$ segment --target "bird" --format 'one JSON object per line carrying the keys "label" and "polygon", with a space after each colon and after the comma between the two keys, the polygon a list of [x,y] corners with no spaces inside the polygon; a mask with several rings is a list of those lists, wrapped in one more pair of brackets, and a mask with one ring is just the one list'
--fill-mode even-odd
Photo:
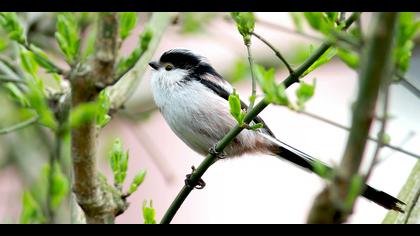
{"label": "bird", "polygon": [[[226,135],[228,131],[237,125],[237,121],[230,113],[229,97],[234,91],[233,86],[219,74],[205,57],[183,48],[176,48],[165,51],[160,57],[158,61],[150,61],[149,66],[153,69],[150,83],[155,104],[171,129],[187,146],[202,156],[206,156],[210,150],[214,150],[214,145]],[[244,154],[251,154],[258,153],[270,155],[289,161],[310,172],[317,173],[315,168],[320,165],[329,173],[333,173],[333,168],[303,152],[294,148],[279,140],[276,137],[261,117],[256,116],[249,125],[260,123],[264,126],[258,130],[243,129],[223,151],[223,158],[229,158],[238,157]],[[398,199],[382,191],[366,185],[361,195],[367,199],[387,209],[402,212],[404,203]],[[247,105],[241,100],[241,109],[248,110]],[[206,184],[201,180],[203,185]]]}

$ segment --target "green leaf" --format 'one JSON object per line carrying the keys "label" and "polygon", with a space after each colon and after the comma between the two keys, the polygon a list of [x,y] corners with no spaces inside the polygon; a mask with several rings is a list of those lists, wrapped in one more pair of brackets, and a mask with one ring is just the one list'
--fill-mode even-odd
{"label": "green leaf", "polygon": [[280,105],[288,106],[290,103],[286,93],[286,89],[284,85],[285,84],[280,84],[277,86],[276,95],[274,101],[275,104]]}
{"label": "green leaf", "polygon": [[96,39],[96,28],[91,29],[93,30],[89,30],[86,41],[86,46],[82,53],[83,55],[82,57],[85,59],[89,57],[93,53]]}
{"label": "green leaf", "polygon": [[97,111],[96,121],[97,125],[99,128],[103,128],[111,119],[111,118],[108,114],[108,112],[110,108],[110,100],[107,89],[105,89],[100,92],[97,103],[98,104]]}
{"label": "green leaf", "polygon": [[[382,143],[386,145],[387,144],[389,144],[391,140],[391,136],[388,134],[384,133],[382,137]],[[380,136],[380,132],[378,135],[379,138],[381,138]]]}
{"label": "green leaf", "polygon": [[1,52],[8,48],[8,43],[5,39],[1,38],[0,39],[0,52]]}
{"label": "green leaf", "polygon": [[263,123],[259,123],[252,125],[248,128],[255,131],[256,130],[264,127]]}
{"label": "green leaf", "polygon": [[144,170],[142,170],[135,176],[129,188],[128,193],[130,195],[135,192],[138,188],[143,182],[145,178],[147,172]]}
{"label": "green leaf", "polygon": [[266,95],[266,99],[270,102],[279,105],[288,106],[290,102],[287,96],[286,91],[284,84],[281,84],[277,85],[275,81],[275,72],[274,68],[270,68],[269,70],[265,70],[265,68],[259,65],[256,65],[255,72],[257,78],[263,90]]}
{"label": "green leaf", "polygon": [[24,107],[29,107],[30,105],[29,101],[28,100],[22,91],[13,83],[7,83],[3,86],[9,91],[10,96],[17,101],[18,101],[19,104]]}
{"label": "green leaf", "polygon": [[27,43],[26,36],[24,30],[24,28],[20,22],[16,13],[14,12],[1,12],[0,15],[0,24],[4,30],[8,33],[8,37],[12,40],[16,41],[21,44],[23,45]]}
{"label": "green leaf", "polygon": [[254,30],[255,25],[255,21],[254,14],[251,12],[233,12],[232,11],[231,16],[234,20],[236,22],[237,28],[240,34],[243,36],[244,42],[247,45],[249,45],[251,40],[251,34]]}
{"label": "green leaf", "polygon": [[51,199],[51,206],[56,210],[67,196],[69,192],[70,186],[69,181],[62,171],[58,163],[55,163],[53,170],[52,180]]}
{"label": "green leaf", "polygon": [[300,12],[290,12],[290,15],[292,19],[296,29],[298,32],[302,32],[303,30],[302,13]]}
{"label": "green leaf", "polygon": [[233,92],[233,93],[229,95],[229,99],[228,97],[230,108],[230,112],[233,117],[237,120],[240,125],[243,123],[243,120],[241,116],[242,111],[241,108],[241,104],[239,96],[236,92],[235,88]]}
{"label": "green leaf", "polygon": [[30,107],[34,109],[40,117],[38,121],[45,126],[50,128],[54,130],[57,128],[57,121],[56,121],[53,113],[50,109],[45,92],[43,81],[39,79],[34,78],[34,80],[27,80],[28,90],[26,94],[26,97],[30,104]]}
{"label": "green leaf", "polygon": [[349,190],[345,203],[345,209],[350,210],[351,210],[354,204],[354,203],[361,192],[362,191],[363,183],[363,178],[359,175],[355,175],[351,180],[349,188]]}
{"label": "green leaf", "polygon": [[25,71],[30,74],[34,77],[36,77],[36,74],[38,70],[38,65],[35,60],[33,56],[32,52],[29,51],[22,46],[20,46],[20,58],[22,66],[24,70]]}
{"label": "green leaf", "polygon": [[394,51],[394,60],[398,70],[404,73],[408,70],[413,48],[415,44],[414,45],[413,39],[417,32],[420,27],[420,21],[415,21],[415,13],[411,12],[401,12],[400,15],[397,30],[397,34],[396,47]]}
{"label": "green leaf", "polygon": [[338,12],[326,12],[328,13],[320,12],[303,12],[304,16],[307,21],[312,28],[324,34],[325,35],[329,36],[331,32],[331,30],[335,30],[336,25],[336,21],[338,17]]}
{"label": "green leaf", "polygon": [[128,152],[124,152],[123,149],[122,143],[120,139],[116,139],[114,142],[112,150],[110,156],[111,156],[110,160],[111,168],[113,172],[115,185],[119,187],[120,189],[125,180],[128,167],[128,161],[129,157]]}
{"label": "green leaf", "polygon": [[149,26],[148,25],[140,36],[140,47],[142,51],[146,51],[147,50],[152,38],[153,38],[153,31],[151,27]]}
{"label": "green leaf", "polygon": [[72,65],[74,64],[77,58],[79,53],[80,41],[78,25],[74,13],[59,13],[57,16],[57,30],[55,36],[60,48],[69,64]]}
{"label": "green leaf", "polygon": [[127,57],[121,58],[117,65],[117,75],[121,75],[134,66],[148,48],[150,42],[153,36],[153,32],[151,28],[150,27],[146,27],[146,28],[140,36],[139,41],[139,46],[135,48],[131,54]]}
{"label": "green leaf", "polygon": [[[324,54],[303,73],[300,77],[304,77],[305,76],[314,70],[318,68],[322,65],[327,63],[335,56],[337,52],[336,48],[329,48]],[[309,49],[312,50],[314,49]]]}
{"label": "green leaf", "polygon": [[234,62],[233,70],[228,77],[232,83],[238,82],[242,80],[247,77],[250,73],[249,67],[249,63],[245,60],[241,59]]}
{"label": "green leaf", "polygon": [[135,12],[121,12],[120,14],[119,12],[120,30],[120,38],[123,40],[127,38],[135,27],[137,23],[137,13]]}
{"label": "green leaf", "polygon": [[39,224],[46,223],[46,219],[43,214],[40,206],[37,201],[33,198],[32,194],[28,191],[24,191],[22,199],[22,209],[20,219],[20,223],[23,224]]}
{"label": "green leaf", "polygon": [[336,22],[338,19],[339,13],[337,12],[325,12],[327,16],[327,19],[331,22]]}
{"label": "green leaf", "polygon": [[58,71],[56,67],[52,64],[47,55],[43,50],[39,48],[34,45],[31,45],[30,48],[33,52],[32,55],[35,61],[49,73],[57,73]]}
{"label": "green leaf", "polygon": [[300,109],[304,109],[304,106],[307,101],[312,97],[313,97],[315,90],[316,80],[314,80],[313,84],[308,84],[302,81],[301,80],[299,88],[296,90],[296,94],[298,101],[298,105]]}
{"label": "green leaf", "polygon": [[347,65],[351,68],[353,69],[357,69],[359,67],[360,59],[359,61],[359,56],[357,53],[341,48],[340,48],[337,50],[337,54],[340,59]]}
{"label": "green leaf", "polygon": [[156,215],[155,211],[153,207],[153,203],[151,199],[150,202],[150,206],[147,206],[147,201],[144,201],[143,206],[143,210],[144,224],[156,224],[155,215]]}
{"label": "green leaf", "polygon": [[79,127],[84,124],[85,124],[94,120],[97,114],[97,107],[98,107],[96,102],[89,102],[87,103],[83,103],[72,109],[71,113],[70,114],[70,126],[73,127]]}

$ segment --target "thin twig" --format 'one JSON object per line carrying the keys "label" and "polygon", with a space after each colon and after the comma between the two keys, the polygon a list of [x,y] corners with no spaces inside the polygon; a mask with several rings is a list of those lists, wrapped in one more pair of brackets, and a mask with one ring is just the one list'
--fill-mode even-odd
{"label": "thin twig", "polygon": [[288,62],[285,59],[279,51],[274,46],[261,36],[258,34],[254,32],[251,33],[260,40],[270,48],[275,54],[283,63],[285,65],[289,72],[289,74],[293,74],[294,72],[292,68]]}
{"label": "thin twig", "polygon": [[253,107],[255,102],[256,92],[256,81],[254,71],[254,64],[252,55],[251,51],[251,47],[250,43],[248,44],[246,44],[247,51],[249,64],[250,65],[250,69],[252,82],[252,91],[251,96],[252,98],[249,105],[248,110],[251,110]]}
{"label": "thin twig", "polygon": [[[209,153],[205,159],[201,163],[192,173],[189,178],[190,184],[188,185],[184,185],[164,215],[160,223],[163,224],[169,224],[181,206],[194,188],[194,184],[197,184],[200,179],[210,166],[217,161],[217,156],[213,153]],[[287,88],[293,84],[299,82],[299,77],[314,63],[330,48],[331,44],[327,43],[324,43],[308,57],[300,67],[298,67],[294,74],[289,75],[282,83]],[[216,145],[214,149],[215,153],[222,153],[225,147],[230,144],[233,140],[245,127],[241,125],[237,125],[229,131]],[[253,120],[256,116],[270,104],[266,99],[264,99],[256,104],[253,109],[249,110],[244,119],[244,123],[247,124]],[[346,21],[346,25],[345,29],[349,27],[360,15],[360,13],[353,13]]]}
{"label": "thin twig", "polygon": [[[402,148],[405,144],[409,142],[415,135],[416,133],[414,131],[410,131],[400,142],[397,146]],[[387,160],[389,158],[396,153],[400,152],[399,151],[392,148],[390,149],[394,150],[387,155],[382,157],[378,160],[378,164],[382,162]],[[414,157],[420,159],[420,156],[418,155],[416,155],[412,157]],[[386,145],[385,146],[386,148]]]}
{"label": "thin twig", "polygon": [[[315,114],[311,113],[307,111],[299,111],[299,113],[307,116],[320,121],[331,125],[344,130],[349,131],[350,131],[350,128],[338,123],[328,119]],[[420,155],[410,152],[397,146],[392,145],[388,143],[384,143],[383,146],[398,152],[400,152],[418,159],[420,159]],[[368,140],[375,141],[373,142],[379,143],[379,141],[378,139],[371,136],[368,136]]]}
{"label": "thin twig", "polygon": [[5,75],[1,75],[0,73],[0,83],[9,83],[7,82],[16,83],[28,83],[24,80],[22,80],[20,79],[18,80]]}
{"label": "thin twig", "polygon": [[380,130],[378,135],[379,141],[376,147],[374,152],[373,159],[371,162],[367,172],[364,178],[364,182],[367,182],[371,175],[375,166],[378,164],[379,158],[379,154],[385,143],[384,140],[386,133],[387,120],[387,116],[389,100],[389,83],[385,83],[384,86],[382,106],[382,118]]}
{"label": "thin twig", "polygon": [[38,115],[35,116],[25,121],[12,126],[1,129],[0,130],[0,135],[1,135],[13,132],[24,128],[30,126],[34,124],[38,121],[39,117]]}
{"label": "thin twig", "polygon": [[307,38],[313,39],[322,42],[326,40],[324,38],[308,34],[303,32],[297,31],[293,29],[267,21],[259,19],[256,18],[255,21],[258,22],[258,23],[269,27],[275,29],[288,33],[298,35]]}
{"label": "thin twig", "polygon": [[409,82],[407,78],[406,78],[400,73],[398,72],[394,74],[400,79],[397,82],[396,80],[397,84],[399,81],[403,87],[404,87],[411,92],[418,98],[420,98],[420,89],[419,89],[410,82]]}

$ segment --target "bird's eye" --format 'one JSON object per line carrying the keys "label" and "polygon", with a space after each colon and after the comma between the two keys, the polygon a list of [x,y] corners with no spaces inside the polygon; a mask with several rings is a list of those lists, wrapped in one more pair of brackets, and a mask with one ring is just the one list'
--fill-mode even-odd
{"label": "bird's eye", "polygon": [[169,64],[165,66],[165,70],[168,71],[172,70],[173,68],[173,66]]}

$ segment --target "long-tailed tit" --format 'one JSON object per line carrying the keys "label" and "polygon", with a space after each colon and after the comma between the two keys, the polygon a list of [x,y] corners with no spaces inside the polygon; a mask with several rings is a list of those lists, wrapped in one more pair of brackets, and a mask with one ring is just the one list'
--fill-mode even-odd
{"label": "long-tailed tit", "polygon": [[[161,113],[175,134],[186,144],[195,151],[202,155],[207,155],[210,148],[225,136],[229,130],[238,123],[230,113],[228,98],[233,91],[232,87],[209,63],[205,58],[185,49],[173,49],[163,53],[158,62],[154,61],[149,63],[153,70],[151,85],[155,102]],[[289,161],[314,173],[315,161],[320,162],[278,140],[261,118],[257,116],[252,122],[257,123],[262,123],[264,127],[255,131],[245,129],[225,148],[224,153],[227,157],[239,156],[246,153],[262,153],[276,156]],[[401,211],[402,202],[388,194],[371,187],[367,185],[362,195],[368,199],[386,208]],[[242,102],[242,109],[247,109],[247,105]],[[323,164],[327,170],[332,171],[331,167]]]}

